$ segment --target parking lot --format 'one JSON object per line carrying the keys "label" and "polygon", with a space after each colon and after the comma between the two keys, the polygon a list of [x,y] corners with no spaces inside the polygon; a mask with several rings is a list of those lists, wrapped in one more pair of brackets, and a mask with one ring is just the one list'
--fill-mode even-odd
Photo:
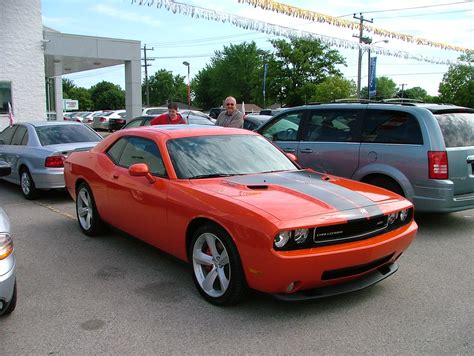
{"label": "parking lot", "polygon": [[204,301],[195,288],[187,265],[139,241],[113,230],[98,238],[88,238],[81,233],[76,221],[74,204],[65,191],[46,192],[36,201],[25,201],[18,187],[0,180],[0,204],[10,216],[17,257],[18,307],[11,316],[0,320],[0,355],[38,354],[43,355],[100,354],[340,354],[474,354],[473,264],[474,256],[474,210],[442,215],[416,215],[420,231],[413,244],[399,261],[400,269],[396,274],[383,282],[360,292],[303,303],[283,303],[261,293],[251,293],[246,302],[230,308],[218,308]]}

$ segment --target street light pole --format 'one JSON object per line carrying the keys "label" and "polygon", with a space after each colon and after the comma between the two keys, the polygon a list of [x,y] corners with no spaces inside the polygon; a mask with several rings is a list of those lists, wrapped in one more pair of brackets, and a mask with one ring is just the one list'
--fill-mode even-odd
{"label": "street light pole", "polygon": [[190,77],[190,63],[186,61],[183,61],[183,64],[188,67],[187,68],[188,72],[187,71],[188,81],[187,95],[188,103],[188,110],[190,110]]}

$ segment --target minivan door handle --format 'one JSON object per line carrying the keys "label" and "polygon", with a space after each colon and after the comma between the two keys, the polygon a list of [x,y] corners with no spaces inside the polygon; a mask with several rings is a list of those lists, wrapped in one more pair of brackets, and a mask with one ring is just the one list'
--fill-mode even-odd
{"label": "minivan door handle", "polygon": [[313,150],[310,148],[304,148],[306,149],[301,149],[300,152],[303,153],[313,153]]}
{"label": "minivan door handle", "polygon": [[474,155],[471,155],[467,157],[467,163],[474,163]]}
{"label": "minivan door handle", "polygon": [[285,152],[290,153],[294,153],[295,151],[295,149],[290,148],[286,148],[282,150]]}

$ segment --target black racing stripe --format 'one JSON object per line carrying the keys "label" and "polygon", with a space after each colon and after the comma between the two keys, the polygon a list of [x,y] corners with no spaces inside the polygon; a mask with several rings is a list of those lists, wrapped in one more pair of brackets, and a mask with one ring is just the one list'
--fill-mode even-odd
{"label": "black racing stripe", "polygon": [[383,214],[373,201],[359,193],[322,179],[322,174],[306,171],[285,172],[271,173],[248,176],[238,176],[226,179],[232,182],[245,185],[277,185],[312,197],[326,203],[339,211],[351,209],[359,209],[364,207],[365,211],[361,211],[361,217],[366,217],[379,215]]}

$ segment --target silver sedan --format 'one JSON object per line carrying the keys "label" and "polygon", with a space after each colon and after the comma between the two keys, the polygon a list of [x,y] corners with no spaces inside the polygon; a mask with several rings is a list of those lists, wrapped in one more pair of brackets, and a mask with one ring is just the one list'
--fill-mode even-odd
{"label": "silver sedan", "polygon": [[37,122],[22,122],[7,128],[0,133],[0,160],[5,161],[11,166],[11,174],[1,178],[19,185],[26,199],[33,199],[37,197],[39,189],[65,188],[63,162],[70,152],[77,150],[86,150],[92,148],[103,138],[89,127],[81,123],[46,121]]}
{"label": "silver sedan", "polygon": [[[0,206],[0,316],[10,314],[15,309],[17,300],[15,256],[13,250],[13,243],[10,234],[10,225],[8,217],[3,209]],[[10,166],[4,162],[0,162],[0,176],[9,175],[11,170]]]}

